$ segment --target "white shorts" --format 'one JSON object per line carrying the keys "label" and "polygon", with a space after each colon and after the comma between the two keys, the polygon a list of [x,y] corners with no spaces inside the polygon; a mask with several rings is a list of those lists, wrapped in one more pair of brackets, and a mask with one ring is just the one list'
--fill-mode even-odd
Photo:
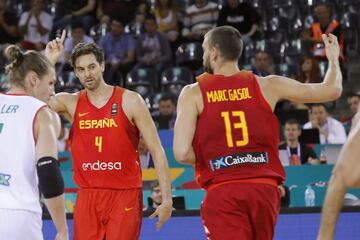
{"label": "white shorts", "polygon": [[42,231],[42,217],[40,213],[30,212],[32,211],[9,209],[0,209],[0,239],[22,240],[26,239],[33,240],[43,240]]}

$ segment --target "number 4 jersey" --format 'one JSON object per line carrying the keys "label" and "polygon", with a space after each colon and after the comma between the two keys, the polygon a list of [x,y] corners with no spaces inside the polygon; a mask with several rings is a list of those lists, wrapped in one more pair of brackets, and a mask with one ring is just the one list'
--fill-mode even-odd
{"label": "number 4 jersey", "polygon": [[129,121],[122,108],[123,88],[114,87],[113,94],[106,104],[100,108],[95,107],[89,100],[85,91],[80,92],[70,136],[74,170],[74,181],[82,188],[95,188],[116,189],[141,188],[142,184],[141,174],[141,170],[139,162],[139,156],[137,151],[139,140],[139,130]]}
{"label": "number 4 jersey", "polygon": [[196,174],[198,181],[202,187],[207,188],[213,185],[231,181],[250,179],[270,179],[274,180],[279,184],[283,182],[285,177],[285,173],[278,156],[279,132],[279,124],[277,119],[270,107],[264,98],[255,77],[251,72],[242,71],[234,75],[228,77],[221,75],[212,75],[205,73],[201,75],[197,78],[201,91],[204,104],[204,108],[197,121],[196,130],[193,142],[193,146],[197,160],[196,165]]}

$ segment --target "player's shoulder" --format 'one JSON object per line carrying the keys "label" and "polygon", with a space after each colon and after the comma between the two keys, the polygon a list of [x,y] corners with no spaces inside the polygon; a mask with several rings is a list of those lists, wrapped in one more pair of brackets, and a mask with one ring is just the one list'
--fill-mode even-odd
{"label": "player's shoulder", "polygon": [[201,94],[201,92],[200,87],[198,82],[190,84],[189,84],[185,86],[184,87],[181,92],[181,95],[185,95],[192,96],[192,95],[196,96],[197,94]]}
{"label": "player's shoulder", "polygon": [[124,103],[127,105],[133,106],[134,107],[139,105],[140,104],[144,104],[144,100],[139,93],[136,92],[131,90],[125,89],[124,88],[123,96],[122,98]]}
{"label": "player's shoulder", "polygon": [[59,123],[60,123],[60,119],[57,113],[53,111],[47,106],[39,110],[38,114],[37,115],[38,119],[42,122]]}
{"label": "player's shoulder", "polygon": [[55,98],[62,101],[63,102],[68,102],[77,101],[80,95],[80,92],[72,93],[62,92],[55,94]]}

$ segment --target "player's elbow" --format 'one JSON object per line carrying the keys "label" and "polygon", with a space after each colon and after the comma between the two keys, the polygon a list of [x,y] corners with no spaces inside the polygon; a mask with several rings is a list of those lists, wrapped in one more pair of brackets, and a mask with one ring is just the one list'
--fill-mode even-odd
{"label": "player's elbow", "polygon": [[331,95],[334,101],[335,100],[337,99],[340,98],[341,95],[343,90],[342,86],[338,86],[338,87],[333,88],[332,92],[331,90]]}
{"label": "player's elbow", "polygon": [[178,147],[174,145],[173,149],[174,153],[174,157],[177,162],[184,164],[188,162],[188,157],[189,153],[188,155],[189,150],[183,147]]}

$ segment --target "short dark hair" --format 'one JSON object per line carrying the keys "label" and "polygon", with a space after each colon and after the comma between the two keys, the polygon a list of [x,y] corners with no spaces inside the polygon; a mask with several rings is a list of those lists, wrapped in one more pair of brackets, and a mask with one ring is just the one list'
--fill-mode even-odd
{"label": "short dark hair", "polygon": [[153,192],[155,188],[159,187],[160,185],[158,180],[155,180],[151,182],[150,185],[150,191]]}
{"label": "short dark hair", "polygon": [[348,93],[347,99],[348,98],[356,97],[360,98],[360,93],[357,93],[352,92]]}
{"label": "short dark hair", "polygon": [[230,26],[220,26],[222,27],[217,27],[211,30],[204,36],[208,38],[209,49],[210,48],[215,47],[219,49],[222,55],[225,60],[237,60],[240,58],[243,48],[243,43],[240,32],[235,28]]}
{"label": "short dark hair", "polygon": [[301,129],[299,121],[293,118],[292,119],[288,119],[285,123],[285,125],[289,124],[287,125],[292,125],[296,124],[299,130]]}
{"label": "short dark hair", "polygon": [[71,29],[76,29],[80,28],[84,30],[85,30],[85,28],[82,22],[80,21],[73,21],[71,24]]}
{"label": "short dark hair", "polygon": [[114,16],[113,18],[112,16],[111,22],[114,21],[121,23],[124,27],[125,25],[125,21],[122,17],[118,16]]}
{"label": "short dark hair", "polygon": [[152,20],[156,22],[156,18],[155,15],[148,13],[147,15],[146,13],[145,20]]}
{"label": "short dark hair", "polygon": [[98,62],[101,63],[105,62],[104,61],[104,53],[103,49],[98,46],[97,44],[93,43],[87,43],[89,44],[83,43],[78,43],[72,51],[70,59],[70,62],[71,66],[75,68],[75,63],[78,57],[79,58],[81,56],[91,54],[93,54]]}
{"label": "short dark hair", "polygon": [[159,101],[159,102],[171,100],[170,101],[175,104],[175,100],[174,96],[168,93],[163,93],[160,98]]}
{"label": "short dark hair", "polygon": [[327,108],[325,104],[323,103],[314,103],[310,105],[310,111],[312,111],[314,107],[324,107],[324,108],[327,112]]}

